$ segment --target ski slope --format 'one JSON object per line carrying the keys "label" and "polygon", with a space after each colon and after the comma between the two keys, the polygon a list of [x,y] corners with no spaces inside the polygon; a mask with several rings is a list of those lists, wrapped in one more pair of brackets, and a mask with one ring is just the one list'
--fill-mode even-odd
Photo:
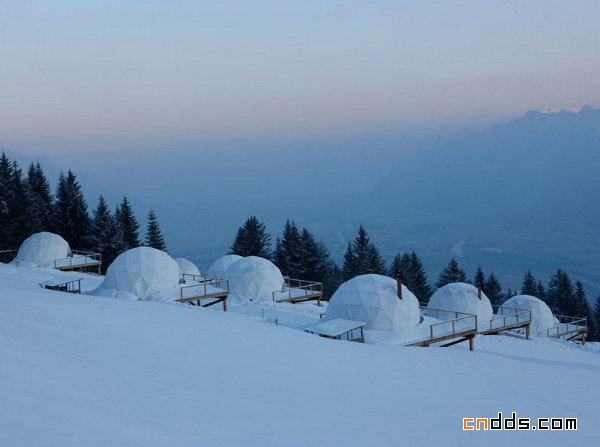
{"label": "ski slope", "polygon": [[[460,345],[445,349],[361,344],[328,340],[250,316],[175,304],[131,301],[42,290],[38,285],[42,278],[63,273],[44,269],[26,269],[0,264],[0,446],[374,446],[465,445],[505,446],[514,441],[533,446],[592,445],[600,439],[600,354],[596,343],[580,348],[573,344],[541,339],[530,341],[509,337],[477,337],[475,353]],[[495,416],[498,411],[516,411],[520,417],[578,417],[577,432],[462,432],[462,417]],[[92,289],[99,279],[89,275],[84,282],[86,291]]]}

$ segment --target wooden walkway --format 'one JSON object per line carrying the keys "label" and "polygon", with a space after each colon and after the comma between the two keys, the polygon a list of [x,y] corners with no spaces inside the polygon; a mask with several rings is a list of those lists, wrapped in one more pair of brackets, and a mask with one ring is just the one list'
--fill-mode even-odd
{"label": "wooden walkway", "polygon": [[[199,281],[187,283],[180,286],[180,295],[175,301],[203,307],[209,307],[222,302],[223,311],[227,312],[227,299],[229,295],[229,281],[225,279],[212,278],[214,279],[204,279]],[[204,303],[204,301],[209,301]]]}
{"label": "wooden walkway", "polygon": [[319,306],[323,295],[322,289],[323,289],[322,283],[313,281],[309,281],[285,277],[285,282],[282,290],[274,291],[272,293],[273,301],[279,303],[289,303],[294,304],[311,301],[317,301],[317,305]]}
{"label": "wooden walkway", "polygon": [[55,291],[65,292],[79,294],[81,293],[81,282],[83,278],[79,277],[74,277],[68,279],[64,278],[52,280],[48,280],[40,284],[41,287],[47,289]]}
{"label": "wooden walkway", "polygon": [[53,260],[53,267],[58,270],[65,271],[86,271],[92,269],[97,269],[98,276],[101,274],[102,258],[101,254],[89,251],[72,250],[71,256],[61,259]]}
{"label": "wooden walkway", "polygon": [[495,335],[505,331],[517,331],[522,328],[525,332],[526,338],[530,339],[530,328],[532,316],[530,310],[520,309],[514,308],[498,307],[498,312],[503,312],[500,314],[494,314],[493,318],[489,321],[489,325],[482,325],[482,326],[478,333],[485,335]]}
{"label": "wooden walkway", "polygon": [[477,318],[475,315],[441,309],[429,308],[421,306],[422,315],[429,316],[436,315],[432,317],[438,319],[443,315],[453,317],[440,322],[431,324],[429,338],[408,344],[405,346],[415,346],[426,347],[434,345],[438,345],[442,347],[448,347],[459,343],[469,341],[469,351],[474,351],[474,338],[478,331],[477,324]]}
{"label": "wooden walkway", "polygon": [[561,338],[566,340],[579,341],[583,344],[586,342],[588,330],[587,323],[587,318],[574,317],[561,315],[555,315],[559,322],[557,325],[551,328],[547,329],[547,335],[551,338]]}

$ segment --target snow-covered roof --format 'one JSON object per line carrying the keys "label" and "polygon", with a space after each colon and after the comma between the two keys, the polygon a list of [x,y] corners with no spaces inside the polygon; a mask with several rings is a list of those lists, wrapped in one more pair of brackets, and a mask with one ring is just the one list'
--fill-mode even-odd
{"label": "snow-covered roof", "polygon": [[420,313],[418,300],[409,289],[402,285],[402,300],[398,296],[397,283],[395,279],[385,276],[372,274],[358,276],[342,284],[333,295],[328,304],[323,320],[344,319],[366,322],[366,329],[375,330],[392,331],[417,325],[420,320]]}
{"label": "snow-covered roof", "polygon": [[229,254],[221,257],[214,261],[210,267],[208,271],[208,276],[212,278],[227,278],[226,272],[230,265],[239,260],[243,257],[238,255],[233,254]]}
{"label": "snow-covered roof", "polygon": [[180,269],[176,261],[165,252],[149,247],[138,247],[126,251],[117,257],[108,268],[105,279],[100,288],[108,289],[121,290],[132,294],[143,300],[152,299],[177,287],[180,277]]}
{"label": "snow-covered roof", "polygon": [[557,323],[557,321],[553,315],[551,309],[541,300],[536,297],[528,295],[516,295],[505,301],[501,306],[498,313],[501,314],[505,313],[510,314],[512,308],[522,309],[531,311],[531,322],[530,326],[531,334],[541,337],[543,336],[547,336],[547,329],[554,327]]}
{"label": "snow-covered roof", "polygon": [[54,267],[54,261],[64,259],[70,254],[70,249],[68,243],[60,236],[56,234],[48,232],[40,232],[29,236],[21,245],[16,256],[15,261],[27,262],[37,266]]}
{"label": "snow-covered roof", "polygon": [[251,256],[244,257],[232,263],[226,271],[226,276],[229,281],[230,289],[230,293],[238,298],[262,301],[272,301],[273,297],[272,293],[277,290],[281,290],[284,285],[284,278],[279,269],[270,261],[260,257]]}
{"label": "snow-covered roof", "polygon": [[183,277],[183,274],[200,276],[200,272],[197,266],[192,262],[185,258],[175,258],[175,262],[176,261],[180,269],[181,273],[181,277]]}
{"label": "snow-covered roof", "polygon": [[440,309],[476,315],[478,322],[480,328],[488,325],[493,316],[493,310],[490,302],[487,296],[481,291],[481,297],[478,296],[478,290],[475,286],[465,283],[450,283],[437,290],[431,297],[427,307],[430,309]]}

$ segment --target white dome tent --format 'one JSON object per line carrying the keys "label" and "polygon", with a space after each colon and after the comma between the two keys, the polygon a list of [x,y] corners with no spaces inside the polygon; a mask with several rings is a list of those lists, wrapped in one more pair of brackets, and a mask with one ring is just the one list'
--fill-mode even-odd
{"label": "white dome tent", "polygon": [[210,267],[208,271],[208,276],[212,278],[227,278],[226,272],[230,265],[243,258],[242,256],[233,254],[229,254],[221,257],[214,261]]}
{"label": "white dome tent", "polygon": [[282,290],[284,283],[284,278],[279,269],[270,261],[260,257],[250,256],[241,258],[230,265],[226,272],[230,287],[230,293],[238,298],[262,301],[272,301],[274,291]]}
{"label": "white dome tent", "polygon": [[185,258],[174,258],[179,267],[181,272],[180,279],[185,281],[186,279],[184,275],[188,275],[198,277],[202,276],[197,266],[192,262]]}
{"label": "white dome tent", "polygon": [[23,262],[42,267],[54,267],[54,261],[67,258],[71,253],[69,245],[61,236],[48,232],[40,232],[30,236],[21,244],[14,262],[19,263]]}
{"label": "white dome tent", "polygon": [[174,299],[180,277],[180,269],[176,261],[165,252],[149,247],[138,247],[126,251],[118,256],[108,268],[106,276],[100,287],[104,289],[110,289],[127,292],[143,300],[155,299],[159,300],[170,301]]}
{"label": "white dome tent", "polygon": [[490,302],[487,296],[482,292],[478,296],[478,290],[475,286],[465,283],[450,283],[438,289],[431,297],[427,306],[430,309],[441,309],[450,311],[476,315],[479,328],[486,327],[490,322],[493,317],[493,310]]}
{"label": "white dome tent", "polygon": [[531,310],[531,319],[530,330],[532,334],[538,337],[546,337],[548,332],[547,330],[553,327],[558,323],[552,313],[551,309],[541,300],[533,296],[527,295],[517,295],[510,298],[503,303],[500,308],[498,314],[502,315],[504,313],[509,314],[513,312],[513,309]]}
{"label": "white dome tent", "polygon": [[397,281],[389,277],[375,274],[367,274],[358,276],[342,284],[336,291],[330,300],[323,318],[325,320],[342,319],[360,321],[366,324],[366,329],[382,331],[395,331],[403,328],[415,326],[420,323],[420,312],[418,300],[412,292],[402,284],[402,299],[398,296]]}

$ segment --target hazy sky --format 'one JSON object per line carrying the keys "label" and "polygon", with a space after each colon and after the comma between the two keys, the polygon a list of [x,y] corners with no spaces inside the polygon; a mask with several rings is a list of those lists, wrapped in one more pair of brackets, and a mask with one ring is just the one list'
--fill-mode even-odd
{"label": "hazy sky", "polygon": [[600,104],[600,5],[597,0],[583,1],[378,1],[374,0],[232,1],[44,1],[0,0],[0,145],[19,151],[41,153],[61,148],[85,150],[187,144],[202,140],[253,139],[286,139],[392,131],[503,118],[530,110]]}

